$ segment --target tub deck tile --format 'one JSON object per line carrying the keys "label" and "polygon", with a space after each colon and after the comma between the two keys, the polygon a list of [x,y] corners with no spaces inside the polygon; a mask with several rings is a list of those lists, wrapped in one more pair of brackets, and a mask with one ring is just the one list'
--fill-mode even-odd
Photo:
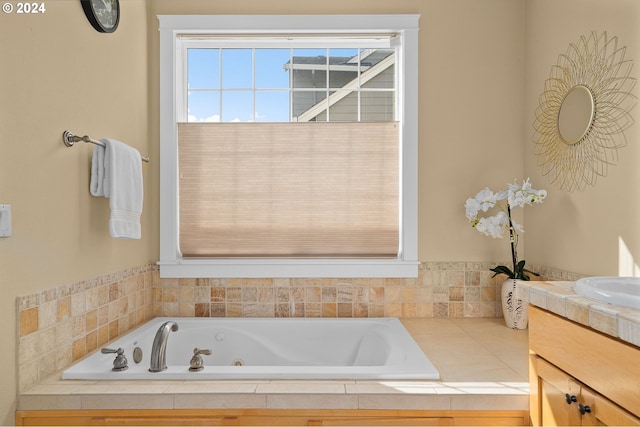
{"label": "tub deck tile", "polygon": [[264,384],[260,384],[257,386],[256,393],[265,394],[346,394],[345,384],[341,383],[306,382],[302,383],[292,382],[273,382],[275,383]]}
{"label": "tub deck tile", "polygon": [[402,395],[409,394],[430,394],[434,395],[437,394],[436,387],[439,383],[429,382],[412,382],[390,381],[369,381],[356,384],[346,384],[346,390],[348,394],[366,395],[371,394],[378,394],[391,395],[398,394]]}
{"label": "tub deck tile", "polygon": [[82,404],[82,396],[78,395],[72,396],[68,394],[49,394],[45,395],[37,394],[22,394],[19,400],[20,407],[36,410],[56,410],[60,409],[77,410],[83,409]]}
{"label": "tub deck tile", "polygon": [[266,395],[230,393],[220,393],[218,392],[210,393],[202,392],[204,393],[182,394],[174,394],[174,402],[171,409],[263,409],[267,408],[267,399]]}
{"label": "tub deck tile", "polygon": [[451,410],[504,410],[505,406],[512,410],[529,410],[529,396],[527,392],[527,395],[513,396],[487,395],[468,395],[461,395],[451,396]]}
{"label": "tub deck tile", "polygon": [[406,410],[451,410],[451,400],[449,396],[445,396],[434,394],[428,394],[424,395],[416,394],[412,395],[394,394],[364,394],[358,396],[358,409],[383,409]]}
{"label": "tub deck tile", "polygon": [[127,384],[122,384],[115,382],[109,382],[109,384],[95,384],[79,387],[74,390],[72,394],[93,395],[116,395],[127,394],[133,396],[143,396],[147,395],[154,396],[164,394],[169,385],[165,384],[159,384],[139,382],[136,384],[128,380]]}
{"label": "tub deck tile", "polygon": [[359,400],[357,395],[334,394],[266,394],[267,402],[267,409],[354,409],[358,409],[359,405]]}
{"label": "tub deck tile", "polygon": [[111,393],[105,394],[85,394],[81,396],[82,400],[82,409],[138,409],[142,408],[149,409],[165,409],[174,407],[174,398],[172,395],[152,394],[142,394],[128,393],[121,388],[120,394]]}
{"label": "tub deck tile", "polygon": [[178,384],[169,385],[164,391],[165,394],[173,394],[177,395],[186,394],[209,394],[217,393],[226,394],[255,394],[258,384],[254,383],[240,382],[218,382],[208,381],[204,383],[196,382],[191,382],[185,381]]}

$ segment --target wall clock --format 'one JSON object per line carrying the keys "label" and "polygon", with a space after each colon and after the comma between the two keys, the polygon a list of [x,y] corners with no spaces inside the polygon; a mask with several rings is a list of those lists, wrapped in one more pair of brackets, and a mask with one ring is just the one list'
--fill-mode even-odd
{"label": "wall clock", "polygon": [[120,17],[120,13],[119,0],[81,0],[81,2],[84,12],[92,26],[98,31],[104,33],[112,33],[117,29]]}

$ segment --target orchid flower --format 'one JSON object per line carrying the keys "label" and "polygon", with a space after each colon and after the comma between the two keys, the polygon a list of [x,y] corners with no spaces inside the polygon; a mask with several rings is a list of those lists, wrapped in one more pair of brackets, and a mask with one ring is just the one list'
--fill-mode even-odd
{"label": "orchid flower", "polygon": [[[517,254],[518,232],[524,232],[523,227],[511,219],[511,208],[542,203],[547,195],[546,190],[537,190],[532,188],[528,178],[519,186],[516,181],[507,185],[507,189],[496,194],[486,187],[478,192],[475,197],[468,198],[465,203],[466,216],[472,226],[484,235],[495,238],[503,238],[505,231],[509,230],[509,235],[512,255],[513,271],[505,266],[498,266],[492,269],[494,277],[498,274],[505,274],[512,279],[530,280],[526,273],[538,274],[524,268],[525,260],[518,261]],[[495,207],[500,210],[492,216],[478,216],[482,212],[486,212]]]}

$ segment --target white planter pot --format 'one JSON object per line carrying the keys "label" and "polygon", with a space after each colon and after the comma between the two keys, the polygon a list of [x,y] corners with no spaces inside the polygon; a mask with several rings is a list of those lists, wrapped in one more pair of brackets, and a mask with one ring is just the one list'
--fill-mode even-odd
{"label": "white planter pot", "polygon": [[526,329],[528,324],[528,300],[523,286],[518,286],[520,280],[514,279],[507,279],[502,285],[502,290],[501,294],[502,300],[502,309],[506,327],[513,329]]}

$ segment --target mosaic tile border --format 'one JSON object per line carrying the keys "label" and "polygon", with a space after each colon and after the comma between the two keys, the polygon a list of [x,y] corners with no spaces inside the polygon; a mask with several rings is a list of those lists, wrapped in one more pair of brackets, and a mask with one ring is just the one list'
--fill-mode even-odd
{"label": "mosaic tile border", "polygon": [[435,263],[421,263],[418,278],[403,279],[391,278],[369,279],[319,279],[315,278],[299,279],[161,279],[159,285],[153,289],[154,315],[159,316],[218,317],[495,317],[500,315],[501,308],[497,296],[497,281],[491,277],[490,263],[475,263],[455,262]]}

